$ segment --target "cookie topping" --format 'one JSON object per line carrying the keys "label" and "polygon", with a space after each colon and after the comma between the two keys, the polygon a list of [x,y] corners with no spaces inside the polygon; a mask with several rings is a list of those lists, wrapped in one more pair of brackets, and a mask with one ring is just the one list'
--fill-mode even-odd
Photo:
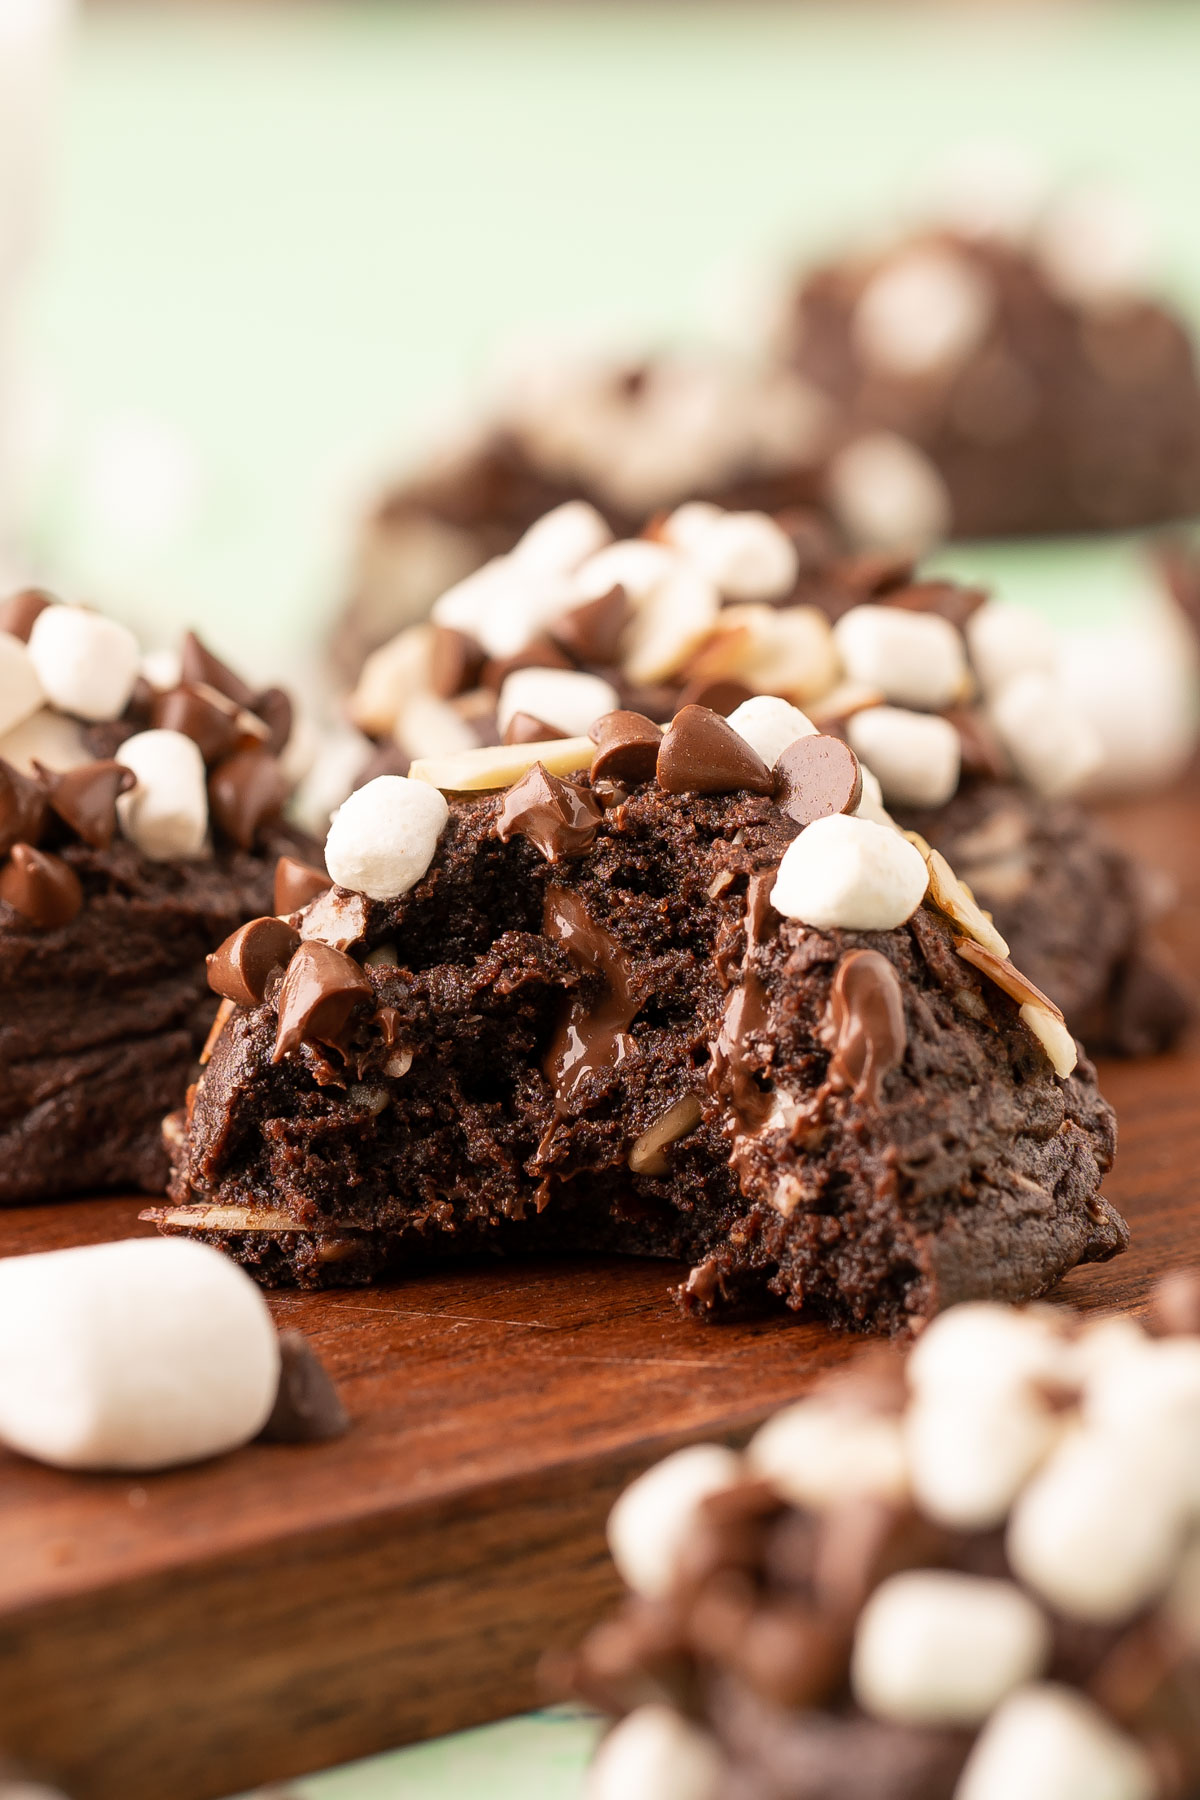
{"label": "cookie topping", "polygon": [[774,907],[785,916],[822,929],[891,930],[906,922],[921,903],[929,881],[924,858],[895,828],[838,813],[811,823],[784,853],[771,896]]}
{"label": "cookie topping", "polygon": [[878,1106],[885,1076],[902,1062],[908,1043],[901,984],[893,964],[879,952],[860,949],[849,952],[838,964],[831,991],[829,1020],[834,1043],[829,1075],[833,1085],[850,1088],[857,1100]]}
{"label": "cookie topping", "polygon": [[616,780],[636,783],[653,778],[663,735],[661,728],[644,715],[633,711],[617,710],[605,713],[595,720],[589,732],[598,747],[590,765],[593,780]]}
{"label": "cookie topping", "polygon": [[27,643],[33,626],[39,616],[52,602],[51,596],[40,590],[31,588],[16,593],[0,604],[0,632],[9,634]]}
{"label": "cookie topping", "polygon": [[610,665],[617,663],[622,635],[631,616],[631,607],[624,587],[617,582],[604,594],[564,613],[552,626],[554,638],[580,663]]}
{"label": "cookie topping", "polygon": [[194,633],[189,631],[184,638],[181,654],[181,680],[184,684],[205,686],[217,690],[240,708],[253,712],[255,708],[255,695],[246,683],[205,647]]}
{"label": "cookie topping", "polygon": [[1056,1004],[1006,958],[1002,958],[992,950],[971,938],[957,940],[955,946],[957,954],[987,976],[1020,1005],[1033,1004],[1041,1007],[1062,1022],[1063,1014]]}
{"label": "cookie topping", "polygon": [[559,731],[545,721],[523,711],[516,711],[510,718],[503,734],[503,744],[508,745],[518,745],[528,743],[541,743],[563,738],[566,734]]}
{"label": "cookie topping", "polygon": [[29,638],[29,652],[45,694],[54,706],[90,722],[116,719],[126,708],[139,671],[140,649],[134,634],[115,620],[76,606],[59,605],[46,607],[35,620]]}
{"label": "cookie topping", "polygon": [[865,604],[849,610],[834,626],[834,636],[848,679],[878,688],[896,705],[934,711],[961,699],[967,687],[967,669],[962,635],[944,618],[930,612],[919,612],[878,604]]}
{"label": "cookie topping", "polygon": [[279,917],[262,917],[248,922],[233,933],[207,958],[208,984],[214,992],[242,1006],[254,1006],[264,999],[271,976],[285,969],[301,942],[298,932]]}
{"label": "cookie topping", "polygon": [[478,681],[484,659],[483,652],[473,638],[451,626],[434,625],[430,652],[430,684],[434,694],[447,701],[471,688]]}
{"label": "cookie topping", "polygon": [[329,874],[296,858],[281,856],[277,861],[274,882],[274,909],[277,914],[291,914],[299,911],[319,895],[328,891],[333,884]]}
{"label": "cookie topping", "polygon": [[114,760],[103,760],[65,772],[40,771],[51,808],[84,842],[95,848],[106,849],[111,843],[117,824],[117,800],[136,785],[136,777],[130,768]]}
{"label": "cookie topping", "polygon": [[0,761],[0,855],[6,855],[17,841],[35,845],[39,841],[46,817],[46,802],[43,790],[31,779],[5,762]]}
{"label": "cookie topping", "polygon": [[518,669],[506,677],[500,689],[497,704],[497,717],[502,733],[515,713],[524,712],[537,719],[545,719],[555,732],[569,737],[587,732],[593,721],[617,705],[618,695],[610,683],[598,677],[567,668],[562,670],[538,667]]}
{"label": "cookie topping", "polygon": [[349,1428],[350,1420],[334,1384],[309,1340],[299,1331],[290,1330],[279,1333],[280,1371],[278,1391],[271,1413],[258,1435],[260,1442],[307,1443],[327,1441],[342,1435]]}
{"label": "cookie topping", "polygon": [[599,806],[586,790],[551,775],[539,762],[505,794],[497,816],[497,834],[503,842],[515,835],[525,836],[551,864],[563,857],[582,855],[590,848],[603,815]]}
{"label": "cookie topping", "polygon": [[770,794],[775,786],[772,772],[736,729],[717,714],[700,706],[683,707],[666,729],[657,756],[656,772],[659,785],[669,793],[725,793],[744,789],[755,794]]}
{"label": "cookie topping", "polygon": [[208,780],[208,796],[214,822],[240,847],[247,850],[252,847],[260,827],[279,815],[287,798],[289,789],[277,759],[262,747],[237,752],[213,768]]}
{"label": "cookie topping", "polygon": [[230,756],[246,744],[246,733],[240,721],[239,709],[216,689],[193,685],[180,685],[166,692],[156,695],[152,704],[151,719],[155,726],[182,732],[196,742],[206,763],[212,765]]}
{"label": "cookie topping", "polygon": [[28,648],[15,636],[0,634],[0,735],[5,735],[38,713],[44,702],[43,688]]}
{"label": "cookie topping", "polygon": [[289,962],[278,996],[278,1027],[272,1061],[278,1062],[304,1042],[335,1044],[358,1001],[375,996],[369,979],[353,958],[328,945],[312,940],[303,942]]}
{"label": "cookie topping", "polygon": [[83,894],[78,878],[68,864],[58,857],[19,842],[12,846],[9,859],[0,872],[0,898],[37,928],[51,928],[67,924],[77,915],[83,903]]}
{"label": "cookie topping", "polygon": [[336,884],[375,899],[391,899],[409,891],[428,871],[450,812],[439,789],[420,780],[397,776],[379,776],[352,794],[333,817],[326,844],[326,863]]}
{"label": "cookie topping", "polygon": [[728,715],[727,723],[741,736],[769,767],[775,767],[784,750],[800,737],[814,734],[818,729],[806,714],[786,700],[770,694],[759,694],[746,699]]}
{"label": "cookie topping", "polygon": [[120,746],[115,759],[132,770],[138,781],[134,790],[118,798],[118,815],[124,833],[144,854],[154,860],[195,857],[204,851],[208,824],[208,799],[204,761],[196,743],[180,732],[154,729],[133,735]]}
{"label": "cookie topping", "polygon": [[573,1101],[581,1086],[595,1073],[619,1067],[632,1047],[627,1032],[640,1004],[631,989],[632,968],[628,955],[609,933],[592,918],[582,899],[565,889],[549,885],[545,893],[543,929],[547,937],[562,945],[577,968],[587,976],[599,977],[603,988],[598,998],[586,997],[593,984],[586,983],[584,992],[573,994],[545,1061],[545,1074],[555,1089],[556,1108],[561,1112]]}
{"label": "cookie topping", "polygon": [[777,802],[785,813],[800,825],[807,826],[817,819],[839,813],[854,813],[861,799],[863,787],[861,770],[855,753],[839,738],[817,734],[798,737],[780,755],[775,766],[778,787]]}
{"label": "cookie topping", "polygon": [[949,800],[958,787],[961,759],[961,741],[957,729],[942,717],[883,704],[857,711],[846,720],[846,735],[856,753],[878,778],[886,803],[899,806],[939,807]]}

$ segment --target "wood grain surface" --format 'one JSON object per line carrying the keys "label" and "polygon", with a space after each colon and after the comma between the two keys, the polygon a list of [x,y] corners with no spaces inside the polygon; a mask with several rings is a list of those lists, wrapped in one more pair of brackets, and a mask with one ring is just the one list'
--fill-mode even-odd
{"label": "wood grain surface", "polygon": [[[813,1325],[780,1317],[713,1328],[681,1320],[666,1297],[674,1271],[662,1264],[611,1261],[461,1268],[370,1291],[272,1297],[278,1323],[307,1332],[339,1382],[355,1425],[342,1441],[316,1447],[254,1446],[203,1467],[138,1479],[63,1475],[0,1452],[0,1742],[84,1800],[206,1800],[528,1707],[538,1698],[533,1670],[541,1649],[573,1640],[614,1596],[601,1527],[613,1495],[632,1474],[676,1445],[707,1435],[736,1439],[856,1346]],[[1118,1262],[1071,1276],[1062,1297],[1090,1307],[1139,1306],[1158,1271],[1200,1258],[1196,1189],[1200,1155],[1200,1043],[1175,1056],[1101,1072],[1121,1120],[1121,1154],[1107,1190],[1134,1227],[1133,1247]],[[1200,788],[1111,811],[1111,829],[1175,878],[1180,899],[1166,932],[1186,967],[1200,976]],[[137,1200],[107,1199],[0,1212],[0,1255],[135,1234]]]}

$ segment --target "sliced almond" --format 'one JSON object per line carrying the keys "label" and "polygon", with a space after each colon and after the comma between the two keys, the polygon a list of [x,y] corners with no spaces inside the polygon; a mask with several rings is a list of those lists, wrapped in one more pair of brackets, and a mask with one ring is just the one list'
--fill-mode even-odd
{"label": "sliced almond", "polygon": [[346,706],[351,721],[367,733],[381,736],[390,734],[405,704],[414,696],[430,690],[434,628],[426,622],[403,630],[366,659],[356,687]]}
{"label": "sliced almond", "polygon": [[387,1059],[384,1064],[384,1073],[391,1078],[398,1079],[402,1077],[407,1073],[413,1062],[413,1051],[409,1049],[397,1049]]}
{"label": "sliced almond", "polygon": [[211,1027],[199,1057],[199,1061],[202,1066],[208,1063],[225,1026],[229,1018],[235,1009],[235,1004],[232,1000],[225,998],[220,1002]]}
{"label": "sliced almond", "polygon": [[627,1156],[628,1166],[633,1173],[659,1176],[667,1174],[670,1166],[664,1153],[671,1144],[685,1137],[699,1124],[702,1117],[701,1103],[695,1094],[687,1094],[675,1103],[635,1141]]}
{"label": "sliced almond", "polygon": [[1062,1022],[1064,1017],[1060,1008],[1006,958],[1001,959],[985,947],[970,939],[957,939],[955,946],[957,954],[987,976],[1021,1006],[1028,1004],[1042,1008]]}
{"label": "sliced almond", "polygon": [[460,752],[449,756],[417,759],[411,766],[410,777],[449,792],[464,792],[507,788],[539,762],[552,774],[562,776],[590,767],[596,746],[589,736],[507,746],[495,746]]}
{"label": "sliced almond", "polygon": [[709,898],[715,899],[731,885],[736,878],[734,872],[728,869],[719,871],[708,886],[707,893]]}
{"label": "sliced almond", "polygon": [[831,724],[841,723],[856,713],[885,703],[886,697],[882,690],[858,682],[842,681],[813,701],[807,709],[808,715],[816,726],[824,732]]}
{"label": "sliced almond", "polygon": [[832,633],[825,615],[811,604],[779,608],[757,603],[723,607],[706,642],[700,647],[689,666],[689,679],[737,678],[757,692],[775,694],[803,705],[828,691],[837,680],[839,666]]}
{"label": "sliced almond", "polygon": [[920,851],[926,862],[929,873],[928,901],[940,912],[951,920],[974,941],[989,951],[998,959],[1008,959],[1009,947],[990,919],[978,905],[967,886],[957,877],[945,857],[916,832],[907,831],[903,834]]}
{"label": "sliced almond", "polygon": [[277,1209],[200,1204],[176,1208],[165,1207],[148,1209],[139,1215],[141,1219],[181,1229],[230,1232],[287,1232],[305,1229],[298,1221],[281,1209]]}
{"label": "sliced almond", "polygon": [[720,595],[714,584],[686,565],[673,570],[639,603],[624,636],[622,655],[627,674],[638,684],[652,684],[666,680],[681,670],[706,639],[720,615]]}
{"label": "sliced almond", "polygon": [[1057,1075],[1065,1080],[1073,1071],[1079,1058],[1075,1040],[1060,1016],[1042,1004],[1029,1002],[1020,1007],[1020,1017],[1042,1044]]}

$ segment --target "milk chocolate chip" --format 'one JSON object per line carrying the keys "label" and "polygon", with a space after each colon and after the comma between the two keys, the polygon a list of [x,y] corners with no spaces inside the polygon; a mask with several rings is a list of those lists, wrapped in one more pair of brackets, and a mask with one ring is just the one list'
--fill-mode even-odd
{"label": "milk chocolate chip", "polygon": [[13,636],[27,643],[35,621],[52,602],[52,597],[41,590],[32,588],[18,592],[0,605],[0,630]]}
{"label": "milk chocolate chip", "polygon": [[[220,704],[195,685],[183,684],[156,696],[152,704],[151,719],[155,727],[177,731],[191,738],[199,748],[206,764],[214,764],[234,754],[245,741],[236,712],[231,702]],[[217,696],[217,690],[210,688],[210,695]]]}
{"label": "milk chocolate chip", "polygon": [[68,864],[58,857],[38,850],[27,843],[17,843],[12,846],[9,860],[0,873],[0,898],[37,928],[50,928],[68,924],[77,914],[83,905],[83,894],[78,878]]}
{"label": "milk chocolate chip", "polygon": [[592,780],[646,781],[653,778],[662,741],[662,731],[651,719],[636,711],[614,710],[596,719],[588,732],[598,746],[591,765]]}
{"label": "milk chocolate chip", "polygon": [[38,766],[51,808],[83,841],[94,848],[107,849],[112,842],[117,822],[117,798],[136,786],[136,776],[131,769],[115,761],[105,759],[61,773],[55,773]]}
{"label": "milk chocolate chip", "polygon": [[332,880],[326,872],[295,858],[283,855],[277,861],[274,878],[273,904],[276,914],[288,914],[296,912],[333,886]]}
{"label": "milk chocolate chip", "polygon": [[450,700],[477,685],[484,660],[484,653],[472,637],[453,628],[435,625],[431,652],[430,683],[435,694],[443,699]]}
{"label": "milk chocolate chip", "polygon": [[251,710],[267,726],[268,732],[266,747],[275,756],[281,755],[291,736],[294,716],[292,702],[288,694],[281,688],[273,687],[265,690],[255,697]]}
{"label": "milk chocolate chip", "polygon": [[255,1006],[263,1000],[272,974],[285,969],[300,943],[299,933],[282,919],[266,916],[249,921],[229,936],[207,960],[207,984],[217,994],[242,1006]]}
{"label": "milk chocolate chip", "polygon": [[480,677],[482,686],[498,691],[508,675],[521,669],[536,667],[569,669],[574,666],[569,659],[547,635],[543,634],[535,638],[519,652],[508,658],[487,660]]}
{"label": "milk chocolate chip", "polygon": [[931,580],[902,586],[888,593],[882,603],[905,610],[933,613],[945,619],[961,632],[972,615],[988,599],[987,590],[962,586],[950,581]]}
{"label": "milk chocolate chip", "polygon": [[23,773],[0,759],[0,856],[7,854],[15,843],[37,844],[45,823],[47,808],[44,792]]}
{"label": "milk chocolate chip", "polygon": [[572,609],[555,621],[552,627],[554,638],[582,664],[610,665],[617,662],[620,638],[632,610],[624,588],[617,584],[603,596]]}
{"label": "milk chocolate chip", "polygon": [[747,700],[753,697],[753,690],[745,684],[733,678],[695,680],[686,685],[680,695],[674,710],[678,711],[687,705],[699,705],[726,717]]}
{"label": "milk chocolate chip", "polygon": [[326,1441],[340,1436],[348,1429],[350,1420],[330,1376],[306,1337],[298,1331],[291,1330],[280,1333],[279,1345],[281,1360],[279,1388],[273,1410],[259,1433],[260,1442],[301,1443]]}
{"label": "milk chocolate chip", "polygon": [[253,711],[255,697],[251,689],[231,670],[205,647],[194,633],[189,631],[185,636],[181,654],[181,675],[183,683],[207,685],[225,695],[239,707]]}
{"label": "milk chocolate chip", "polygon": [[742,790],[765,795],[774,792],[774,774],[746,741],[720,715],[704,707],[690,704],[677,713],[664,733],[657,757],[656,775],[661,788],[670,793],[725,793]]}
{"label": "milk chocolate chip", "polygon": [[280,814],[289,790],[277,760],[269,751],[259,748],[240,751],[217,765],[210,774],[208,785],[210,810],[215,823],[241,848],[250,850],[260,825]]}
{"label": "milk chocolate chip", "polygon": [[777,800],[782,810],[798,824],[807,825],[819,818],[854,811],[862,797],[862,773],[855,753],[839,738],[827,735],[806,735],[795,740],[783,750],[774,766],[779,788]]}
{"label": "milk chocolate chip", "polygon": [[323,1043],[335,1043],[359,999],[373,998],[374,990],[360,966],[346,954],[320,942],[311,940],[302,943],[291,959],[278,994],[278,1028],[272,1061],[277,1062],[307,1040]]}
{"label": "milk chocolate chip", "polygon": [[502,740],[505,745],[550,741],[562,739],[567,735],[531,714],[519,711],[513,714],[505,731]]}
{"label": "milk chocolate chip", "polygon": [[550,862],[584,854],[590,848],[603,815],[597,803],[587,791],[551,775],[539,761],[504,795],[497,818],[497,834],[505,843],[514,835],[524,836]]}

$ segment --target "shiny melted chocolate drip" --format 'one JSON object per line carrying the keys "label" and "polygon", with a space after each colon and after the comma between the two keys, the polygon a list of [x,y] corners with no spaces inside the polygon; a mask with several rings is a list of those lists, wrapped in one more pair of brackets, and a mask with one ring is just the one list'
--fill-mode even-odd
{"label": "shiny melted chocolate drip", "polygon": [[506,793],[497,817],[497,834],[503,842],[515,835],[524,836],[551,864],[564,857],[582,856],[590,849],[603,816],[600,807],[586,790],[551,775],[541,763],[537,763]]}
{"label": "shiny melted chocolate drip", "polygon": [[729,994],[710,1066],[709,1081],[712,1092],[730,1104],[741,1131],[753,1131],[763,1124],[771,1110],[772,1098],[758,1084],[747,1040],[762,1033],[768,1023],[769,1003],[764,983],[752,968],[755,954],[766,939],[771,912],[770,895],[777,872],[768,869],[752,876],[748,885],[744,923],[745,941],[741,983]]}
{"label": "shiny melted chocolate drip", "polygon": [[579,971],[602,978],[603,991],[596,1001],[574,996],[556,1032],[542,1068],[554,1088],[556,1116],[562,1116],[585,1081],[595,1072],[620,1067],[632,1045],[627,1031],[640,1005],[632,991],[632,969],[629,957],[619,944],[592,918],[582,900],[565,889],[550,884],[545,893],[543,929],[547,937],[562,945]]}
{"label": "shiny melted chocolate drip", "polygon": [[832,986],[829,1007],[829,1028],[834,1043],[828,1078],[831,1089],[852,1089],[855,1099],[878,1105],[884,1077],[903,1060],[907,1044],[907,1033],[900,980],[892,964],[878,951],[861,949],[849,952],[838,965]]}

